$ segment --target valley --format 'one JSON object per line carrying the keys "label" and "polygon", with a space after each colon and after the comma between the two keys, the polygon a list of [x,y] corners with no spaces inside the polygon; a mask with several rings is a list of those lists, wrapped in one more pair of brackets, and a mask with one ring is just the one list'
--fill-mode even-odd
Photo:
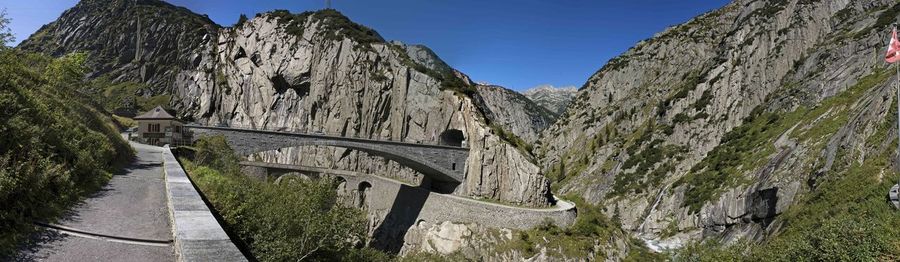
{"label": "valley", "polygon": [[[14,47],[1,47],[0,130],[11,135],[0,141],[0,226],[0,258],[17,254],[39,229],[31,225],[34,220],[56,221],[77,202],[92,198],[135,154],[119,132],[141,138],[147,121],[133,116],[159,108],[184,125],[175,131],[191,138],[161,150],[174,154],[164,170],[180,170],[199,193],[190,205],[202,205],[234,245],[247,260],[389,261],[888,261],[900,259],[900,217],[885,197],[898,178],[897,66],[884,61],[885,41],[900,15],[900,4],[892,0],[736,0],[658,33],[608,61],[578,88],[546,85],[523,91],[477,81],[449,64],[427,46],[391,40],[333,8],[301,12],[274,10],[240,18],[234,25],[223,25],[183,7],[156,0],[82,0]],[[176,232],[172,249],[191,248],[180,244]],[[42,125],[55,127],[55,133],[38,132]],[[59,196],[43,206],[47,193]]]}

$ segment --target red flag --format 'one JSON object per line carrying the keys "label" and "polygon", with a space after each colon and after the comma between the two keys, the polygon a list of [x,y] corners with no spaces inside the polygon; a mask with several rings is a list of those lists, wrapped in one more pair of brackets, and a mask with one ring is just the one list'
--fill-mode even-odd
{"label": "red flag", "polygon": [[889,46],[885,58],[886,62],[891,63],[895,62],[900,61],[900,42],[897,38],[897,32],[895,28],[892,32],[892,36],[890,40]]}

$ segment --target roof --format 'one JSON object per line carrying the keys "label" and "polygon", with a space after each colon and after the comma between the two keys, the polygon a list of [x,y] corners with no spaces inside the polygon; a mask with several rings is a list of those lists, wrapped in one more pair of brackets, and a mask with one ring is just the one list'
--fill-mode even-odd
{"label": "roof", "polygon": [[159,120],[172,119],[176,119],[175,117],[170,114],[164,109],[160,106],[157,106],[157,107],[149,111],[135,117],[134,118],[134,119],[139,120]]}

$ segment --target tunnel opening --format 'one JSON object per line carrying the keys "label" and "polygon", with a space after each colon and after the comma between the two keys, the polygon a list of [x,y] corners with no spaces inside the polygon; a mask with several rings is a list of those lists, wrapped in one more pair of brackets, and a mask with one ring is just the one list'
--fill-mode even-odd
{"label": "tunnel opening", "polygon": [[302,82],[298,84],[292,84],[280,74],[276,74],[278,75],[273,76],[270,80],[273,85],[273,87],[278,94],[283,94],[289,89],[293,90],[298,96],[303,97],[308,96],[310,89],[310,82]]}
{"label": "tunnel opening", "polygon": [[365,209],[366,205],[366,200],[368,196],[369,192],[369,190],[372,186],[369,182],[365,181],[364,181],[360,183],[359,183],[357,188],[358,194],[358,198],[357,207]]}
{"label": "tunnel opening", "polygon": [[462,131],[457,129],[450,129],[441,133],[440,138],[440,144],[443,145],[461,147],[465,144],[465,137]]}

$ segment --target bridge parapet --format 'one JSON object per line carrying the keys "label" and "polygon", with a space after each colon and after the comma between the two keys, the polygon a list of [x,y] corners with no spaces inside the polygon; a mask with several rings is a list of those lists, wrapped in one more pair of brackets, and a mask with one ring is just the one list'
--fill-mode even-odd
{"label": "bridge parapet", "polygon": [[206,205],[181,166],[167,145],[162,152],[164,166],[169,213],[173,227],[173,233],[175,240],[175,250],[179,257],[178,261],[190,262],[197,261],[248,261],[234,244]]}

